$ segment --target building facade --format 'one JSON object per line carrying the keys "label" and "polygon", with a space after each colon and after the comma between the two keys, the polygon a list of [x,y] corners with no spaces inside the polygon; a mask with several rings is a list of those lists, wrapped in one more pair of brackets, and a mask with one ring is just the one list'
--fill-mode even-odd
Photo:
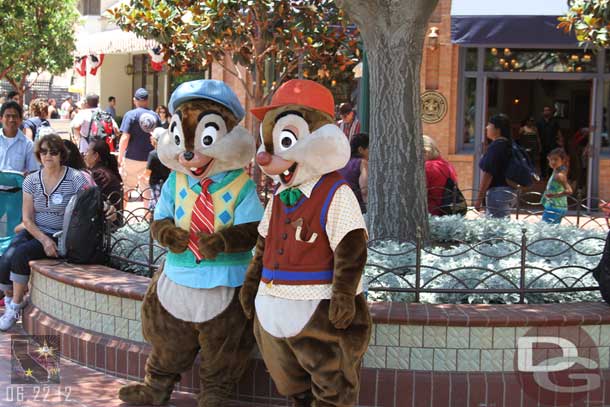
{"label": "building facade", "polygon": [[[570,177],[577,194],[591,198],[594,206],[598,198],[610,201],[610,146],[608,140],[610,93],[610,54],[604,50],[595,52],[579,47],[575,38],[556,29],[557,17],[567,11],[567,2],[563,0],[549,0],[534,2],[523,0],[440,0],[430,20],[424,53],[421,74],[424,132],[436,140],[443,154],[457,169],[461,189],[477,189],[480,175],[477,164],[485,148],[484,130],[490,114],[503,112],[511,118],[514,139],[518,140],[522,124],[530,118],[535,122],[541,121],[544,106],[552,106],[560,131],[558,143],[564,145],[570,156]],[[547,164],[539,152],[533,158],[538,166]],[[540,192],[545,186],[540,183],[533,187]]]}

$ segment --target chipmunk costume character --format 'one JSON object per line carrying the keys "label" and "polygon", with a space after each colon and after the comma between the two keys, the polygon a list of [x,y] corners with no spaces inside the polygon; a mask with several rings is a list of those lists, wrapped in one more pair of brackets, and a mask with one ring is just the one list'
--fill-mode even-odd
{"label": "chipmunk costume character", "polygon": [[367,255],[367,234],[357,199],[347,184],[336,171],[345,166],[351,154],[346,136],[334,123],[334,101],[331,92],[315,82],[304,80],[291,80],[282,85],[273,96],[270,106],[255,109],[251,112],[262,121],[262,144],[257,155],[257,162],[267,175],[279,178],[280,186],[268,204],[258,229],[259,235],[255,254],[240,294],[240,301],[248,318],[255,314],[254,333],[266,365],[280,393],[293,398],[295,406],[351,406],[355,404],[359,388],[359,368],[369,342],[371,320],[362,288],[361,278]]}
{"label": "chipmunk costume character", "polygon": [[244,371],[254,344],[252,325],[245,316],[237,300],[257,237],[256,229],[263,213],[255,186],[243,169],[251,160],[255,151],[253,136],[237,124],[245,114],[235,94],[222,82],[214,80],[199,80],[181,84],[170,97],[169,108],[173,115],[168,132],[158,140],[159,159],[173,171],[163,186],[160,199],[156,206],[151,232],[155,240],[169,249],[163,268],[152,280],[142,304],[142,324],[144,337],[152,346],[152,352],[147,359],[145,383],[125,386],[119,392],[120,399],[132,405],[162,405],[168,402],[175,383],[179,381],[181,373],[190,368],[199,351],[201,365],[199,374],[201,382],[200,407],[221,407]]}

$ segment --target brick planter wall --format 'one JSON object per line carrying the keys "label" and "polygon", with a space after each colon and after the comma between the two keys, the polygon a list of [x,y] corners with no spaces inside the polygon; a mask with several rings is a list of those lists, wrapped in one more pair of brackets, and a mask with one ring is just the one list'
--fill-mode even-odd
{"label": "brick planter wall", "polygon": [[[371,303],[374,326],[369,348],[364,360],[361,378],[360,406],[449,406],[505,407],[538,405],[602,405],[610,400],[610,352],[610,308],[602,303],[551,304],[539,305],[479,305]],[[61,334],[63,355],[74,361],[119,377],[141,380],[144,374],[144,364],[151,347],[141,337],[140,305],[150,279],[125,273],[101,266],[78,266],[47,260],[33,262],[31,305],[24,314],[24,326],[27,332],[34,334]],[[564,338],[574,345],[579,356],[589,357],[599,365],[600,386],[583,397],[572,399],[566,404],[559,400],[546,404],[546,396],[541,392],[533,394],[522,374],[516,368],[516,352],[518,339],[532,335]],[[234,399],[274,405],[286,405],[286,400],[278,394],[259,355],[254,355],[252,364],[235,391]],[[193,370],[183,375],[180,390],[198,391],[197,364]],[[547,357],[561,356],[561,350],[548,344]]]}

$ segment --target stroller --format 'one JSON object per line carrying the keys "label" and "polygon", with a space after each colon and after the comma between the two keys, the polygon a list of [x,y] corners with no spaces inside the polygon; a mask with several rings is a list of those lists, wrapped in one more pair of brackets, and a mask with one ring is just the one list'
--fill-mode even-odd
{"label": "stroller", "polygon": [[9,171],[0,171],[0,257],[4,253],[10,244],[15,234],[14,230],[16,226],[20,224],[22,220],[22,186],[24,178],[23,174],[19,172]]}

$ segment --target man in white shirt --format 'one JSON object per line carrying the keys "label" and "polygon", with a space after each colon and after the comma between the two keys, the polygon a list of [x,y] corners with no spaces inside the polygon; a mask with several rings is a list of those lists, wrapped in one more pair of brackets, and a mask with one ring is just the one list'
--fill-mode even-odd
{"label": "man in white shirt", "polygon": [[31,140],[27,139],[23,133],[19,128],[21,126],[23,118],[23,109],[18,103],[11,100],[3,104],[0,110],[0,116],[3,127],[0,131],[0,171],[14,171],[23,173],[27,173],[35,171],[39,169],[39,165],[33,153],[33,144]]}
{"label": "man in white shirt", "polygon": [[[79,111],[71,122],[70,126],[73,132],[73,136],[79,146],[79,150],[82,154],[86,153],[88,149],[89,139],[93,134],[90,134],[90,130],[93,113],[99,111],[99,96],[95,94],[90,94],[86,96],[86,108]],[[118,133],[118,127],[113,118],[112,122],[115,133]]]}

